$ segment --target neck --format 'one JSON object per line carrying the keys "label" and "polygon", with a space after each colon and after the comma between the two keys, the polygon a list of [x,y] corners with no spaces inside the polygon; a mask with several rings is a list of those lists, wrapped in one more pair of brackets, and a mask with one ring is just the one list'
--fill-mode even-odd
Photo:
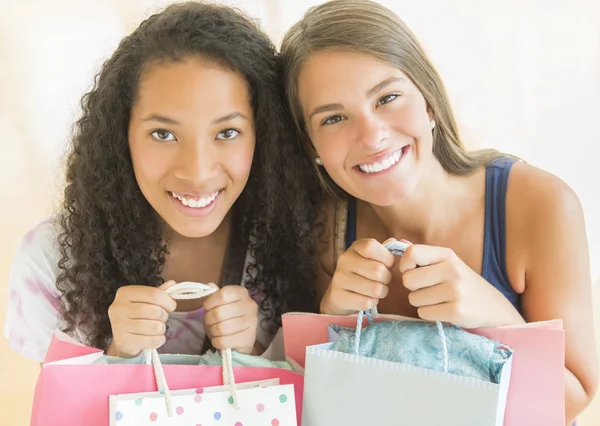
{"label": "neck", "polygon": [[433,244],[437,241],[444,240],[447,235],[465,216],[465,212],[475,206],[474,201],[479,205],[479,201],[473,195],[477,193],[468,176],[460,176],[452,175],[445,171],[439,162],[434,161],[430,168],[425,172],[414,189],[397,204],[384,207],[363,203],[366,211],[371,210],[371,216],[376,216],[383,226],[387,234],[398,239],[406,239],[414,243]]}
{"label": "neck", "polygon": [[165,238],[169,245],[170,252],[180,252],[183,250],[188,251],[196,256],[204,250],[222,246],[227,244],[231,223],[231,210],[224,218],[215,231],[210,234],[203,237],[187,237],[176,232],[168,226],[165,232]]}

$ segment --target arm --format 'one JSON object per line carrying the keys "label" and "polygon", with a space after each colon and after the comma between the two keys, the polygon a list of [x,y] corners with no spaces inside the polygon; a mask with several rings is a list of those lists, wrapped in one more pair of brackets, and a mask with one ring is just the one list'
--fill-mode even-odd
{"label": "arm", "polygon": [[524,164],[517,164],[511,176],[515,186],[508,193],[508,220],[514,223],[521,222],[524,226],[517,226],[521,235],[513,237],[522,241],[523,249],[519,250],[524,263],[524,291],[522,297],[523,315],[528,322],[560,318],[564,325],[566,340],[565,390],[566,404],[566,424],[571,425],[577,416],[591,401],[598,387],[598,369],[593,327],[591,296],[591,283],[588,247],[582,207],[573,190],[555,176]]}
{"label": "arm", "polygon": [[28,233],[18,245],[11,264],[8,282],[8,296],[6,318],[3,331],[11,349],[28,358],[41,363],[45,357],[49,345],[58,323],[60,304],[60,295],[55,285],[58,252],[55,247],[56,242],[52,226],[49,222],[44,222]]}

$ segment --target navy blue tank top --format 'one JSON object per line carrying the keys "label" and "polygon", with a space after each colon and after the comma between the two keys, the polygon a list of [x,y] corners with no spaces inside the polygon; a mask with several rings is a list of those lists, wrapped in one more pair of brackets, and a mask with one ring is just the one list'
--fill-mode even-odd
{"label": "navy blue tank top", "polygon": [[[486,167],[485,208],[485,220],[482,268],[481,276],[502,293],[515,307],[521,313],[520,295],[512,287],[506,269],[506,195],[510,170],[516,159],[507,157],[502,157],[494,160]],[[345,239],[347,249],[356,239],[356,203],[353,197],[348,204],[347,225]]]}

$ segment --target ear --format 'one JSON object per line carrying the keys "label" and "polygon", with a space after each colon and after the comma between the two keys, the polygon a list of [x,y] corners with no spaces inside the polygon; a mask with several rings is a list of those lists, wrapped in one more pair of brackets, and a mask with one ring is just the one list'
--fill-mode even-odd
{"label": "ear", "polygon": [[427,103],[426,107],[426,111],[428,115],[429,119],[429,121],[434,120],[435,120],[435,115],[433,111],[429,105]]}

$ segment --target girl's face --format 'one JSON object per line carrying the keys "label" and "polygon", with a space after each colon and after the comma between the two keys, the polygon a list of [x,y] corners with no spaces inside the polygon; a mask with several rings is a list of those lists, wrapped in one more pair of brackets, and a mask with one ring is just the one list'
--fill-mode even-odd
{"label": "girl's face", "polygon": [[139,84],[136,102],[132,108],[128,136],[133,166],[137,182],[145,198],[168,225],[181,236],[197,238],[209,235],[217,229],[246,185],[249,177],[255,146],[254,122],[247,84],[244,78],[236,72],[199,59],[149,65]]}
{"label": "girl's face", "polygon": [[396,67],[368,54],[345,51],[321,51],[313,54],[304,65],[298,79],[298,91],[307,131],[327,173],[345,191],[355,197],[379,206],[388,206],[397,203],[414,189],[427,166],[433,160],[432,149],[433,140],[428,109],[425,99],[411,80]]}

